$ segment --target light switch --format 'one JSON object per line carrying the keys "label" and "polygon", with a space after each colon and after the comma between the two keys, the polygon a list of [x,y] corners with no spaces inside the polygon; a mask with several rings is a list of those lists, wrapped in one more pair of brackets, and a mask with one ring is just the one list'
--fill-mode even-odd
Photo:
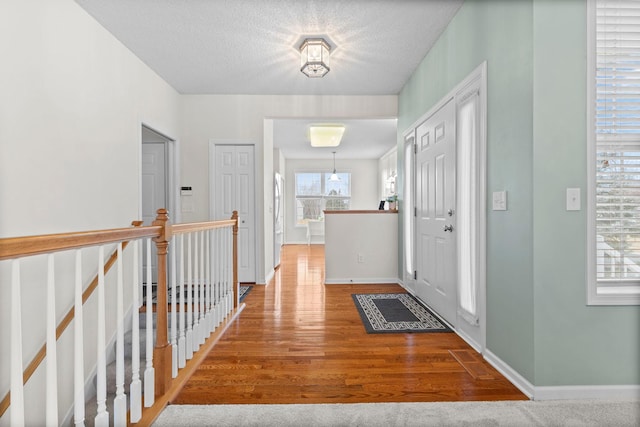
{"label": "light switch", "polygon": [[492,205],[492,209],[495,211],[501,210],[502,211],[506,211],[507,209],[507,196],[506,191],[496,191],[498,192],[493,192]]}
{"label": "light switch", "polygon": [[580,188],[567,188],[566,193],[566,211],[578,211],[581,209],[581,205]]}

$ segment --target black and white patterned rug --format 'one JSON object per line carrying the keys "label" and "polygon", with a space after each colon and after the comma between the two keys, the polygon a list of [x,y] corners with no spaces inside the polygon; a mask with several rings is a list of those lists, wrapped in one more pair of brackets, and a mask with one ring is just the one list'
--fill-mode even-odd
{"label": "black and white patterned rug", "polygon": [[367,333],[410,333],[433,332],[452,332],[450,328],[442,322],[426,307],[411,295],[407,293],[394,293],[390,294],[351,294],[360,315]]}
{"label": "black and white patterned rug", "polygon": [[240,285],[239,290],[239,301],[242,302],[243,300],[251,290],[253,287],[254,286],[250,286]]}

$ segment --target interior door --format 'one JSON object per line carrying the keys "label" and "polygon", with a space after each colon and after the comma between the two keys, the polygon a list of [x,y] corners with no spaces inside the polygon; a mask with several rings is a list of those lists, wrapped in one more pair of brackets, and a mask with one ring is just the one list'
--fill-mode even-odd
{"label": "interior door", "polygon": [[[158,208],[167,208],[166,161],[166,143],[153,143],[143,142],[142,147],[142,218],[145,225],[150,225],[155,220]],[[155,245],[152,244],[151,255],[152,279],[153,283],[157,283],[157,258]],[[143,245],[143,256],[142,261],[143,271],[146,272],[147,259],[146,252],[146,245]]]}
{"label": "interior door", "polygon": [[450,100],[416,129],[417,152],[416,157],[416,195],[417,219],[416,224],[418,236],[417,242],[417,271],[416,294],[448,322],[455,327],[457,298],[456,289],[456,214],[456,201],[455,116],[455,102]]}
{"label": "interior door", "polygon": [[256,281],[255,264],[255,182],[254,159],[254,145],[215,145],[215,219],[221,219],[230,218],[234,210],[238,210],[239,220],[238,243],[238,276],[240,282],[251,283]]}

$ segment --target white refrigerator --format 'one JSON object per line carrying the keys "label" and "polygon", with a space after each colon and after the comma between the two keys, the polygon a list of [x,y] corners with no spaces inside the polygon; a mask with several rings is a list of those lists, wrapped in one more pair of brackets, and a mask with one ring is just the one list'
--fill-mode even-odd
{"label": "white refrigerator", "polygon": [[284,198],[283,194],[284,190],[284,182],[282,177],[279,173],[275,173],[274,186],[274,210],[273,208],[274,216],[274,268],[280,266],[280,258],[281,246],[283,245],[284,223]]}

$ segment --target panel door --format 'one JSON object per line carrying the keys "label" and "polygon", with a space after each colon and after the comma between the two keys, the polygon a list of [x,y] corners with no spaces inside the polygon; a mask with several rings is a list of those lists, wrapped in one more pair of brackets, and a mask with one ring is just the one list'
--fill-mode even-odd
{"label": "panel door", "polygon": [[456,273],[455,202],[456,176],[455,145],[455,102],[449,101],[416,129],[416,142],[417,146],[416,163],[417,251],[417,276],[416,291],[417,295],[447,321],[455,327],[457,298],[456,289]]}
{"label": "panel door", "polygon": [[238,276],[240,282],[256,282],[255,263],[255,250],[256,246],[255,229],[255,196],[254,146],[246,145],[216,145],[215,186],[216,191],[215,220],[230,218],[234,210],[238,210],[239,220],[238,243]]}

